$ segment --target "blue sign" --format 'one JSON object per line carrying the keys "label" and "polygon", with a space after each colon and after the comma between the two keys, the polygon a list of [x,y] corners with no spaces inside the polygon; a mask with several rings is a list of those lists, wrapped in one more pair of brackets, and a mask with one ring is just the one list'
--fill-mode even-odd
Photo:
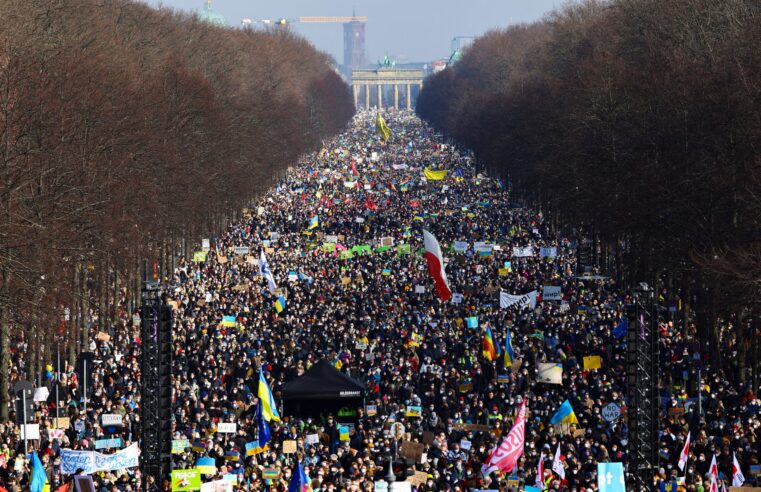
{"label": "blue sign", "polygon": [[623,464],[619,462],[620,463],[598,463],[598,484],[599,492],[625,492],[625,482]]}
{"label": "blue sign", "polygon": [[115,448],[122,448],[122,438],[113,438],[111,439],[105,439],[97,440],[94,442],[96,450],[100,449]]}

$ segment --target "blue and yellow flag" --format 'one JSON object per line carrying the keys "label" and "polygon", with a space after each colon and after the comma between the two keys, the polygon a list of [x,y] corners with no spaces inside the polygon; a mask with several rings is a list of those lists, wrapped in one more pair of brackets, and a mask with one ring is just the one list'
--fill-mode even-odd
{"label": "blue and yellow flag", "polygon": [[46,472],[36,452],[32,452],[32,469],[30,487],[30,492],[42,492],[48,483]]}
{"label": "blue and yellow flag", "polygon": [[199,457],[196,461],[195,465],[198,470],[201,474],[208,475],[212,475],[216,474],[217,468],[216,469],[215,459],[210,457]]}
{"label": "blue and yellow flag", "polygon": [[579,422],[569,401],[565,400],[561,405],[558,410],[552,418],[550,422],[553,425],[560,423],[578,424]]}
{"label": "blue and yellow flag", "polygon": [[223,320],[222,323],[224,327],[235,327],[236,325],[236,317],[234,316],[223,316]]}
{"label": "blue and yellow flag", "polygon": [[280,295],[278,299],[275,301],[274,306],[277,313],[279,314],[285,310],[286,308],[286,299],[284,295]]}
{"label": "blue and yellow flag", "polygon": [[260,367],[259,376],[258,395],[263,416],[266,421],[280,421],[280,417],[270,388],[264,376],[262,369]]}
{"label": "blue and yellow flag", "polygon": [[308,229],[314,229],[318,227],[319,225],[319,219],[317,215],[315,215],[310,219]]}
{"label": "blue and yellow flag", "polygon": [[511,336],[509,326],[506,330],[505,339],[504,365],[507,368],[512,367],[515,360],[514,354],[511,341]]}
{"label": "blue and yellow flag", "polygon": [[255,421],[257,422],[258,432],[258,439],[259,447],[264,450],[268,450],[268,443],[272,438],[270,429],[268,424],[263,415],[262,410],[263,406],[260,400],[260,402],[255,413]]}

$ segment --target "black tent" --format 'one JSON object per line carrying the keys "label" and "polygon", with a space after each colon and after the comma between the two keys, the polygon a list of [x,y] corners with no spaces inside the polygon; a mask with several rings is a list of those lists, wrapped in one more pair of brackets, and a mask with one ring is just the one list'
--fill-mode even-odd
{"label": "black tent", "polygon": [[341,372],[334,367],[326,360],[321,360],[316,363],[302,376],[286,384],[282,390],[283,405],[286,414],[300,416],[318,416],[331,413],[340,417],[348,417],[347,412],[353,413],[364,404],[365,386],[361,383]]}

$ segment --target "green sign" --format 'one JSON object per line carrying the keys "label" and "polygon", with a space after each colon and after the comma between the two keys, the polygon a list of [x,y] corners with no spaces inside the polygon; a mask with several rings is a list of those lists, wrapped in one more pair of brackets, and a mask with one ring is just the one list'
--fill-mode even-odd
{"label": "green sign", "polygon": [[336,251],[335,250],[335,243],[331,242],[324,242],[322,246],[322,250],[327,253]]}
{"label": "green sign", "polygon": [[191,469],[173,470],[171,473],[171,489],[173,492],[178,491],[193,491],[200,490],[201,486],[201,476],[200,471],[196,468]]}
{"label": "green sign", "polygon": [[206,262],[207,260],[207,252],[203,251],[195,251],[193,257],[193,261],[196,262]]}
{"label": "green sign", "polygon": [[345,250],[340,252],[340,259],[344,260],[353,258],[354,256],[352,250]]}
{"label": "green sign", "polygon": [[399,244],[397,248],[397,254],[398,256],[411,253],[411,248],[410,244]]}

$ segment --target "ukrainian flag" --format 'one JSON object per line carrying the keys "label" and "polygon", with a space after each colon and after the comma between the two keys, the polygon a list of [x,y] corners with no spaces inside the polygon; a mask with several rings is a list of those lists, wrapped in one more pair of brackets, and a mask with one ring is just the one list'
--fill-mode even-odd
{"label": "ukrainian flag", "polygon": [[286,309],[286,299],[284,295],[280,295],[278,299],[275,301],[274,305],[275,309],[278,314],[282,312]]}
{"label": "ukrainian flag", "polygon": [[46,472],[36,452],[32,452],[32,470],[30,486],[30,492],[41,492],[45,489],[49,489]]}
{"label": "ukrainian flag", "polygon": [[552,418],[550,422],[553,425],[560,423],[578,424],[579,422],[569,401],[565,400],[561,405],[558,410]]}
{"label": "ukrainian flag", "polygon": [[483,340],[483,351],[485,356],[489,361],[493,361],[497,359],[499,355],[498,348],[495,342],[494,337],[489,324],[487,324],[484,335]]}
{"label": "ukrainian flag", "polygon": [[447,170],[432,170],[428,168],[424,168],[424,175],[427,180],[432,181],[444,180],[447,174]]}
{"label": "ukrainian flag", "polygon": [[317,214],[310,219],[308,229],[314,229],[318,227],[319,225],[319,220]]}
{"label": "ukrainian flag", "polygon": [[196,462],[195,465],[198,470],[201,474],[208,475],[212,475],[216,474],[217,469],[216,468],[215,459],[210,457],[199,457]]}
{"label": "ukrainian flag", "polygon": [[234,316],[223,316],[223,321],[222,323],[224,327],[235,327],[236,325],[236,317]]}
{"label": "ukrainian flag", "polygon": [[264,376],[261,368],[260,367],[259,375],[258,396],[260,400],[260,404],[262,411],[262,415],[266,421],[280,421],[280,417],[275,404],[271,390]]}
{"label": "ukrainian flag", "polygon": [[506,368],[512,367],[515,360],[511,340],[510,330],[509,327],[506,330],[505,341],[504,364]]}

